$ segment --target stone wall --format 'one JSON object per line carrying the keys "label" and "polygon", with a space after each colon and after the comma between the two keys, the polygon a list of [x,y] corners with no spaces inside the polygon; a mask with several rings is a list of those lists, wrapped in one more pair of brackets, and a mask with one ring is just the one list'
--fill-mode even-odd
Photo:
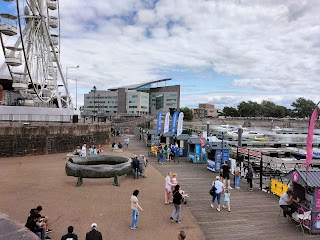
{"label": "stone wall", "polygon": [[88,146],[93,144],[96,145],[100,144],[103,145],[110,143],[111,133],[111,124],[97,124],[53,125],[33,125],[27,126],[0,126],[0,157],[6,157],[19,156],[32,155],[56,153],[73,151],[77,145],[82,146],[84,142]]}

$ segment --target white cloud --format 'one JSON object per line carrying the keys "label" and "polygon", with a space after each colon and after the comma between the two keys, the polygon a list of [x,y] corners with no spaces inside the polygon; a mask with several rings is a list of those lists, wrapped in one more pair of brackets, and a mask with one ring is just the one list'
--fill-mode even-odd
{"label": "white cloud", "polygon": [[[61,58],[63,66],[81,65],[79,69],[70,72],[70,76],[76,76],[83,92],[90,89],[95,85],[105,89],[134,83],[138,83],[170,76],[162,73],[184,69],[185,72],[201,72],[210,68],[220,74],[235,76],[231,85],[234,90],[227,93],[211,92],[213,98],[209,99],[205,94],[187,93],[182,86],[182,105],[191,105],[196,102],[216,101],[224,105],[228,103],[235,105],[243,100],[271,100],[289,103],[290,99],[295,99],[302,96],[315,101],[319,99],[317,92],[319,88],[318,78],[320,74],[320,25],[318,19],[320,8],[320,2],[316,0],[205,0],[166,0],[156,1],[134,0],[110,1],[98,0],[93,3],[82,0],[72,1],[60,1],[62,39],[61,44],[62,53]],[[203,93],[209,91],[204,87]],[[243,91],[244,86],[247,91]],[[265,91],[265,95],[260,94]]]}

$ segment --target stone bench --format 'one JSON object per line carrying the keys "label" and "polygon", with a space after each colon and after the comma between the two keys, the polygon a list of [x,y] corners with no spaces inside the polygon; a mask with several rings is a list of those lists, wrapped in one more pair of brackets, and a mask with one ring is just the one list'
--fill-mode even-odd
{"label": "stone bench", "polygon": [[114,177],[114,186],[120,186],[120,181],[119,176],[132,173],[131,159],[127,157],[110,155],[93,155],[95,156],[81,157],[78,156],[69,158],[66,164],[65,169],[67,176],[73,176],[78,178],[77,186],[83,185],[83,178],[109,178]]}

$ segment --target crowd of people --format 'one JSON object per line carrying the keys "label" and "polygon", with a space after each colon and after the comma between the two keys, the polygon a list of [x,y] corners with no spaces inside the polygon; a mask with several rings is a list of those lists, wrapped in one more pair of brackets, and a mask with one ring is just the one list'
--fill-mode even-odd
{"label": "crowd of people", "polygon": [[78,155],[82,157],[97,155],[103,153],[103,149],[102,145],[99,144],[98,146],[92,145],[90,145],[88,149],[86,143],[84,143],[82,147],[78,146],[76,148],[73,153],[74,155]]}
{"label": "crowd of people", "polygon": [[175,219],[176,223],[181,223],[181,218],[180,220],[181,212],[181,204],[185,203],[186,204],[187,203],[186,198],[189,197],[184,191],[180,189],[180,185],[178,184],[177,175],[176,173],[168,172],[166,177],[165,178],[165,205],[172,203],[173,203],[174,207],[174,209],[172,214],[169,219],[173,222]]}
{"label": "crowd of people", "polygon": [[155,157],[156,158],[158,159],[158,163],[161,164],[163,164],[165,159],[167,160],[165,161],[173,161],[174,164],[179,163],[180,149],[177,143],[173,144],[161,146],[163,145],[159,144],[158,146],[156,145],[151,146],[151,152],[153,152]]}
{"label": "crowd of people", "polygon": [[[36,208],[31,209],[25,225],[28,229],[39,237],[39,239],[43,240],[52,238],[47,235],[52,232],[52,230],[48,228],[49,220],[50,219],[46,216],[41,216],[42,206],[39,206]],[[91,231],[89,231],[86,235],[86,236],[85,240],[102,240],[102,234],[98,231],[96,230],[97,226],[97,224],[92,222],[91,227]],[[78,240],[78,236],[74,233],[74,228],[73,226],[69,226],[67,230],[67,234],[66,234],[61,237],[61,240]]]}
{"label": "crowd of people", "polygon": [[148,165],[148,160],[143,156],[145,155],[140,155],[139,158],[136,154],[132,159],[132,167],[133,171],[134,179],[138,179],[139,177],[140,176],[144,178],[148,177],[147,176],[147,174],[146,169]]}

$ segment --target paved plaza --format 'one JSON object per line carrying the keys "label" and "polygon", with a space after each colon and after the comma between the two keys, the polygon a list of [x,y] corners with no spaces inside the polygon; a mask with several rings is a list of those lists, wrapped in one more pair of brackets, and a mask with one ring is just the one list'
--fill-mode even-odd
{"label": "paved plaza", "polygon": [[[44,209],[43,214],[50,216],[52,232],[50,236],[54,239],[60,240],[61,235],[65,234],[68,226],[73,225],[80,239],[84,239],[86,232],[90,230],[91,223],[96,222],[105,239],[120,240],[167,239],[177,239],[177,233],[180,229],[185,230],[189,239],[198,240],[259,239],[291,239],[296,240],[303,239],[301,231],[296,229],[296,225],[283,219],[278,220],[280,210],[278,204],[278,197],[263,192],[256,189],[252,192],[247,191],[246,183],[242,181],[240,190],[231,190],[231,212],[225,211],[218,212],[210,207],[210,196],[208,192],[211,184],[216,174],[205,169],[205,164],[192,164],[183,157],[178,165],[165,161],[163,165],[158,164],[156,159],[149,159],[148,177],[136,179],[129,177],[121,176],[121,187],[113,187],[113,179],[84,179],[83,187],[76,187],[77,178],[67,177],[64,169],[66,160],[66,153],[41,156],[33,156],[14,158],[0,158],[0,212],[7,214],[18,222],[25,223],[30,208],[42,205]],[[187,205],[182,205],[182,223],[178,224],[169,222],[169,217],[173,209],[173,205],[164,205],[164,177],[167,171],[177,172],[179,184],[190,195]],[[129,199],[134,189],[140,189],[139,202],[144,210],[141,214],[137,230],[130,230],[131,216],[130,203]],[[147,154],[148,149],[143,142],[135,139],[131,135],[129,150],[120,153],[111,153],[111,146],[104,146],[104,153],[128,156],[134,156],[134,154]],[[307,235],[304,239],[315,239],[319,236],[311,236]],[[123,142],[124,137],[114,139]]]}
{"label": "paved plaza", "polygon": [[[50,217],[50,227],[54,231],[49,235],[53,239],[60,240],[62,235],[66,234],[68,225],[73,225],[80,239],[84,239],[86,232],[90,231],[90,226],[94,221],[98,225],[97,230],[101,231],[104,239],[120,240],[127,239],[133,240],[154,239],[177,239],[178,230],[186,230],[189,239],[205,239],[203,234],[187,206],[182,206],[182,224],[172,223],[168,221],[173,209],[173,205],[164,205],[164,176],[151,165],[147,169],[149,177],[136,179],[129,177],[121,176],[121,187],[113,186],[113,179],[84,179],[84,186],[76,187],[77,178],[67,177],[65,171],[66,153],[62,154],[43,155],[0,159],[0,212],[4,213],[21,223],[25,224],[30,209],[42,205],[43,209],[42,213]],[[138,230],[130,230],[131,219],[130,198],[134,189],[139,189],[139,202],[144,211],[140,215]],[[130,150],[122,153],[110,153],[111,146],[105,146],[103,152],[127,156],[135,156]]]}

